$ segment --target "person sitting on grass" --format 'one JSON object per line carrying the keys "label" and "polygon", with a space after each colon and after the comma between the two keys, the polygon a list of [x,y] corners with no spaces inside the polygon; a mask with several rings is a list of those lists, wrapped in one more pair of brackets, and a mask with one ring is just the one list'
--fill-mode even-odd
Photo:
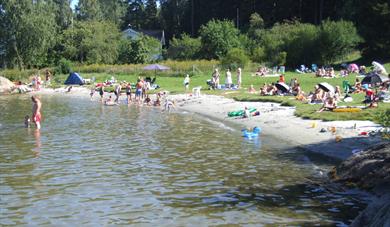
{"label": "person sitting on grass", "polygon": [[322,89],[317,85],[314,88],[314,92],[310,92],[308,96],[308,100],[309,98],[310,103],[321,103],[323,101],[324,93]]}
{"label": "person sitting on grass", "polygon": [[292,87],[292,94],[296,96],[302,92],[302,90],[299,83],[296,83],[294,87]]}
{"label": "person sitting on grass", "polygon": [[334,98],[337,99],[335,100],[339,102],[341,99],[342,94],[341,91],[340,86],[336,86],[335,89]]}
{"label": "person sitting on grass", "polygon": [[260,96],[264,96],[267,95],[267,84],[265,83],[264,82],[263,87],[260,88]]}
{"label": "person sitting on grass", "polygon": [[248,89],[248,92],[252,94],[255,93],[256,93],[256,91],[252,83]]}
{"label": "person sitting on grass", "polygon": [[326,99],[323,105],[317,112],[321,112],[325,110],[327,110],[331,111],[337,107],[337,103],[335,99],[332,97],[330,97]]}

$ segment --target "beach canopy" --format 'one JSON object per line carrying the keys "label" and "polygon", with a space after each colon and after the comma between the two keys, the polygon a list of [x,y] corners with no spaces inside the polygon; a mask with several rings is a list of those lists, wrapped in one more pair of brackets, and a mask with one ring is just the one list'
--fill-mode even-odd
{"label": "beach canopy", "polygon": [[284,93],[288,93],[290,89],[290,88],[287,84],[280,82],[279,82],[275,84],[276,88]]}
{"label": "beach canopy", "polygon": [[373,61],[372,64],[376,72],[377,71],[379,74],[386,75],[388,74],[384,66],[379,63],[375,61]]}
{"label": "beach canopy", "polygon": [[160,70],[167,70],[171,69],[169,67],[157,64],[150,64],[152,65],[148,65],[143,68],[145,70],[157,70],[155,71]]}
{"label": "beach canopy", "polygon": [[319,83],[318,86],[323,90],[326,92],[336,93],[335,92],[335,88],[333,86],[326,82],[321,82],[323,83]]}
{"label": "beach canopy", "polygon": [[374,85],[379,83],[383,83],[381,82],[388,80],[383,76],[382,76],[379,74],[375,72],[373,72],[369,74],[362,80],[362,82],[360,83],[365,84],[369,84]]}
{"label": "beach canopy", "polygon": [[73,73],[75,72],[71,73],[70,74],[66,80],[64,84],[67,85],[83,85],[84,83],[84,81],[82,77],[77,73]]}

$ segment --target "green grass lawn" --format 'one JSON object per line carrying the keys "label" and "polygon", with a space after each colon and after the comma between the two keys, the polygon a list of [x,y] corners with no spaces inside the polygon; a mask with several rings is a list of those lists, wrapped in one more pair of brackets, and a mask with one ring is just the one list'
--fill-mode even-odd
{"label": "green grass lawn", "polygon": [[[355,113],[340,113],[326,111],[319,113],[316,112],[322,105],[310,105],[297,101],[291,96],[261,96],[257,94],[250,94],[246,91],[252,83],[257,91],[265,83],[277,82],[278,77],[264,77],[250,76],[254,73],[243,71],[242,89],[238,90],[208,90],[206,80],[211,78],[211,69],[210,72],[195,75],[191,77],[190,90],[196,86],[202,86],[202,93],[207,94],[220,95],[240,101],[259,101],[264,102],[269,101],[281,103],[290,106],[296,106],[296,115],[303,118],[316,119],[320,119],[329,121],[334,120],[371,120],[376,121],[376,116],[379,112],[390,108],[390,103],[379,103],[379,108],[370,109],[366,109],[361,112]],[[344,80],[348,80],[353,85],[356,78],[355,73],[344,78],[337,78],[327,79],[315,77],[315,74],[300,74],[293,72],[285,72],[286,84],[293,78],[297,78],[306,94],[310,91],[313,91],[316,84],[323,82],[327,82],[334,86],[338,85],[341,87]],[[156,82],[161,88],[158,90],[168,90],[172,94],[185,93],[183,84],[184,74],[179,77],[177,72],[171,74],[169,73],[157,73],[157,78]],[[111,78],[113,75],[119,81],[125,81],[135,83],[139,75],[133,74],[128,74],[88,73],[82,73],[83,78],[90,78],[95,77],[97,82],[101,82]],[[349,103],[340,102],[338,105],[349,105],[347,106],[363,105],[364,94],[352,94],[354,101]],[[61,84],[66,79],[67,75],[56,75],[54,86]],[[224,70],[221,70],[221,83],[225,83]],[[142,73],[142,76],[154,76],[154,72]],[[390,69],[390,63],[385,65],[386,69]],[[235,82],[235,73],[233,73],[233,82]],[[107,91],[111,91],[108,87]],[[149,91],[153,93],[157,91]]]}

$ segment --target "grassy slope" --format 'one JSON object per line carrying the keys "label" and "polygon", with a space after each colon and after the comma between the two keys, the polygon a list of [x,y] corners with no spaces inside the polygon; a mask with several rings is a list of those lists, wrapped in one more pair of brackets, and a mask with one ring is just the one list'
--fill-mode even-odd
{"label": "grassy slope", "polygon": [[[277,82],[278,77],[253,77],[251,72],[243,72],[243,89],[235,92],[233,91],[218,90],[214,91],[207,90],[206,80],[211,78],[211,70],[210,72],[196,75],[191,77],[190,88],[197,86],[203,86],[202,92],[208,94],[222,95],[226,97],[233,98],[240,101],[267,101],[280,102],[285,105],[297,106],[296,115],[304,118],[330,120],[375,120],[375,115],[380,111],[390,108],[390,103],[380,103],[378,108],[364,110],[358,113],[345,113],[325,112],[319,113],[315,112],[320,108],[320,105],[313,105],[305,104],[295,100],[293,97],[267,96],[260,96],[256,94],[250,94],[246,92],[248,87],[253,84],[257,91],[265,83]],[[287,72],[285,76],[287,83],[293,78],[298,78],[302,88],[306,93],[313,90],[314,86],[321,82],[327,82],[335,86],[338,85],[342,87],[343,80],[347,80],[354,85],[355,75],[351,75],[346,78],[340,78],[326,79],[314,77],[314,74],[298,74],[294,72]],[[172,93],[184,93],[183,81],[184,77],[170,76],[170,73],[157,73],[157,78],[156,82],[160,85],[161,89],[170,91]],[[81,75],[85,78],[90,78],[95,77],[98,82],[110,79],[113,74],[101,73],[85,73]],[[120,81],[135,82],[138,77],[136,74],[114,74],[115,78]],[[364,94],[352,94],[354,101],[351,103],[339,103],[339,105],[363,105]],[[65,81],[66,75],[60,75],[56,77],[57,82]],[[222,69],[221,83],[224,83],[224,72]],[[390,62],[384,66],[390,71]],[[154,73],[142,74],[144,75],[154,76]],[[235,80],[235,75],[233,72],[233,83]]]}

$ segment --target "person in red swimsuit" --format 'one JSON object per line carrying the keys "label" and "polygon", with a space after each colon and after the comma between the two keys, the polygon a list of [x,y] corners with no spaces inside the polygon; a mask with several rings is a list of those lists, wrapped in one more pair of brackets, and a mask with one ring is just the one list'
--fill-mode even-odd
{"label": "person in red swimsuit", "polygon": [[41,124],[40,124],[42,116],[41,115],[41,108],[42,104],[40,100],[35,96],[32,96],[31,98],[33,103],[32,110],[32,117],[33,121],[35,124],[38,130],[41,128]]}

